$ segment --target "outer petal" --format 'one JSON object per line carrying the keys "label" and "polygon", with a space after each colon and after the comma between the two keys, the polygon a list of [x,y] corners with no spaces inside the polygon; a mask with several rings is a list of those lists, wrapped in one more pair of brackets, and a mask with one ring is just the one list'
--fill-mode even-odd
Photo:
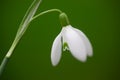
{"label": "outer petal", "polygon": [[62,35],[63,37],[67,43],[72,54],[75,58],[83,62],[87,61],[86,60],[87,54],[85,45],[82,39],[76,31],[74,31],[71,27],[68,26],[66,27],[62,30],[63,35],[62,33]]}
{"label": "outer petal", "polygon": [[61,40],[61,34],[59,34],[55,39],[52,46],[51,55],[51,61],[53,66],[55,66],[59,63],[61,56],[61,47],[62,49]]}
{"label": "outer petal", "polygon": [[81,31],[75,28],[71,27],[72,28],[76,31],[83,40],[85,44],[85,46],[87,50],[87,54],[88,56],[92,56],[93,54],[93,49],[91,44],[89,40],[85,34]]}

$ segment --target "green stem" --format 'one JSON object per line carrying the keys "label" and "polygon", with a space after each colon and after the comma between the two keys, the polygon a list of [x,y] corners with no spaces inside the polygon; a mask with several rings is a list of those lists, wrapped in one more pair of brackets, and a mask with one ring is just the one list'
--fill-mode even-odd
{"label": "green stem", "polygon": [[[26,24],[25,25],[25,26],[21,28],[22,27],[20,27],[14,40],[8,52],[1,63],[0,68],[0,78],[2,74],[5,68],[5,67],[7,64],[14,50],[22,37],[27,29],[27,28],[31,22],[32,21],[39,17],[40,16],[47,13],[55,11],[61,13],[62,13],[62,11],[58,9],[49,9],[51,10],[47,10],[42,12],[35,16],[31,18],[29,22]],[[24,22],[23,21],[23,23],[24,23]]]}
{"label": "green stem", "polygon": [[0,78],[2,74],[7,63],[9,59],[8,57],[4,57],[4,58],[1,64],[0,69]]}
{"label": "green stem", "polygon": [[47,10],[40,13],[32,18],[31,21],[35,20],[35,19],[44,14],[51,12],[57,12],[62,13],[62,11],[58,9],[49,9],[51,10]]}
{"label": "green stem", "polygon": [[15,41],[14,39],[13,43],[10,48],[3,60],[0,66],[0,78],[2,74],[11,56],[18,43],[22,37],[22,35],[18,35],[20,36],[16,36]]}

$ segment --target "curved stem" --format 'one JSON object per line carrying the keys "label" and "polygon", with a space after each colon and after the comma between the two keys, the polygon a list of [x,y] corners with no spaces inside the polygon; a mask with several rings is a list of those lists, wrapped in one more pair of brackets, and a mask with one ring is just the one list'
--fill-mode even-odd
{"label": "curved stem", "polygon": [[58,9],[49,9],[51,10],[47,10],[40,13],[32,18],[31,21],[35,20],[35,19],[44,14],[51,12],[56,12],[54,11],[61,13],[62,13],[62,11]]}

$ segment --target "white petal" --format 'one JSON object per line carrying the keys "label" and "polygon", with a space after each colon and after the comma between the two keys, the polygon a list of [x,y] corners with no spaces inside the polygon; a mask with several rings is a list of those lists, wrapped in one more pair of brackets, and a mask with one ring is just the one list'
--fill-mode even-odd
{"label": "white petal", "polygon": [[63,34],[62,35],[65,40],[66,41],[71,52],[74,57],[79,60],[83,62],[87,61],[86,60],[87,54],[85,45],[83,41],[76,31],[74,31],[71,27],[67,26],[69,27],[65,27],[62,32]]}
{"label": "white petal", "polygon": [[51,61],[53,66],[55,66],[59,63],[61,56],[61,47],[62,49],[61,40],[61,34],[59,34],[55,39],[52,46],[51,55]]}
{"label": "white petal", "polygon": [[81,31],[77,29],[72,27],[79,35],[83,40],[85,44],[85,46],[87,50],[87,54],[88,56],[92,56],[93,54],[93,49],[91,44],[89,40],[85,34]]}

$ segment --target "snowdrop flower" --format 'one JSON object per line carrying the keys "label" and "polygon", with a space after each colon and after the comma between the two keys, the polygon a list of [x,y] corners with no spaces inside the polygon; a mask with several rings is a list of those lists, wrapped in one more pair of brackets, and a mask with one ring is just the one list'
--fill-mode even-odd
{"label": "snowdrop flower", "polygon": [[55,66],[59,63],[60,60],[62,55],[62,51],[64,51],[69,50],[73,56],[75,58],[80,61],[85,62],[87,58],[87,56],[92,56],[93,54],[92,47],[90,42],[86,36],[83,32],[77,29],[72,27],[69,23],[67,16],[65,13],[61,13],[60,16],[61,23],[63,27],[61,31],[57,37],[55,39],[53,43],[51,53],[51,57],[52,65]]}

